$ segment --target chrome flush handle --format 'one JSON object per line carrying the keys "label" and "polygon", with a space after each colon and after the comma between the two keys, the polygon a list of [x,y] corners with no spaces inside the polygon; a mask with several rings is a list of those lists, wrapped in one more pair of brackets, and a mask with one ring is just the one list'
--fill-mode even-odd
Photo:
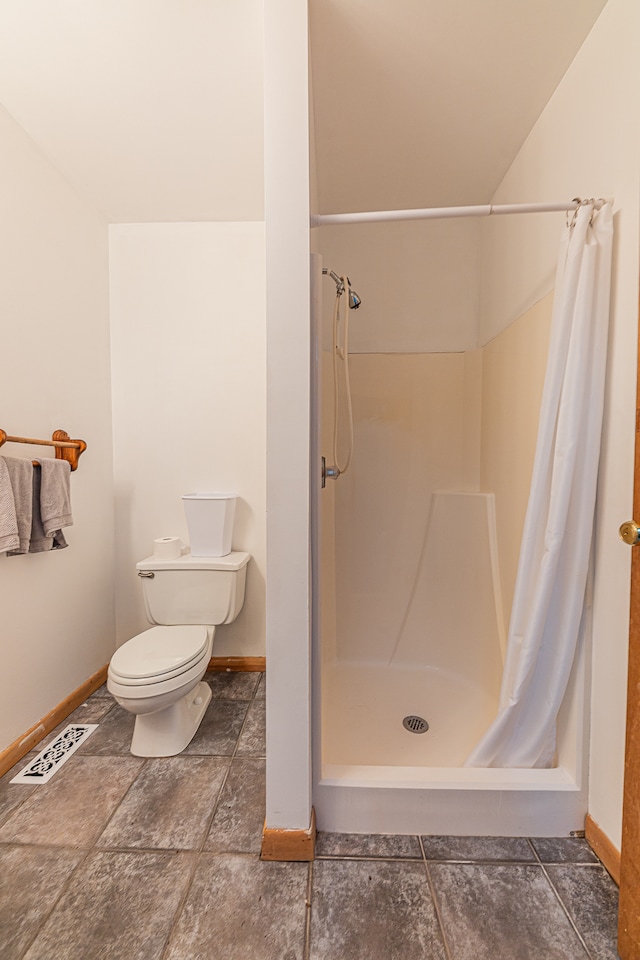
{"label": "chrome flush handle", "polygon": [[152,571],[145,571],[141,570],[137,572],[139,577],[148,578],[154,578],[156,574]]}

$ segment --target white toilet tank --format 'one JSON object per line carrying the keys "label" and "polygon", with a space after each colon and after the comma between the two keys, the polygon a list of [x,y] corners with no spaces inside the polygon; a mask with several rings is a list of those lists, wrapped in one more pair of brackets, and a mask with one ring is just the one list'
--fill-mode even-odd
{"label": "white toilet tank", "polygon": [[238,615],[244,603],[246,576],[246,569],[251,555],[243,552],[232,552],[223,557],[211,558],[194,557],[188,553],[176,559],[165,560],[152,556],[137,563],[136,568],[142,583],[147,618],[152,623],[160,625],[195,624],[215,625],[232,622]]}

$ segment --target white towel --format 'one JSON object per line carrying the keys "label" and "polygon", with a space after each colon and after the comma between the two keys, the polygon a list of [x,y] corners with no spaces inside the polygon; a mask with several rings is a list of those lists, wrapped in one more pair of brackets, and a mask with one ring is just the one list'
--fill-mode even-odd
{"label": "white towel", "polygon": [[33,466],[30,459],[17,458],[3,457],[9,475],[13,494],[17,526],[17,530],[19,541],[15,548],[7,550],[8,555],[24,554],[28,552],[31,538]]}
{"label": "white towel", "polygon": [[40,506],[40,513],[45,536],[52,537],[62,528],[73,525],[70,498],[70,465],[68,461],[49,458],[39,459],[41,466],[41,481],[39,502]]}
{"label": "white towel", "polygon": [[0,457],[0,553],[18,548],[19,540],[15,506],[10,476],[4,457]]}

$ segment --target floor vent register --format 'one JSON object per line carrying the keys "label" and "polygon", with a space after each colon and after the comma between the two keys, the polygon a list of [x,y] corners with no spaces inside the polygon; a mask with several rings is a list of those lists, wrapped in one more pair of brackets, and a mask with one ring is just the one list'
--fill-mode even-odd
{"label": "floor vent register", "polygon": [[70,724],[19,773],[9,783],[34,784],[45,783],[50,780],[53,776],[86,739],[94,732],[99,724]]}

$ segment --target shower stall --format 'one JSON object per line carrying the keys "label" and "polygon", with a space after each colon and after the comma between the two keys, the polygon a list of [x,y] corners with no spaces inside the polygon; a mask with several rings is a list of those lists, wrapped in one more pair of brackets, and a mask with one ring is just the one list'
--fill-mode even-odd
{"label": "shower stall", "polygon": [[[484,343],[478,335],[477,310],[479,226],[466,222],[436,225],[414,224],[350,227],[348,239],[338,226],[320,228],[320,254],[312,255],[313,404],[312,508],[315,582],[314,609],[314,803],[320,829],[347,832],[512,835],[562,835],[582,829],[586,810],[587,658],[581,643],[558,722],[556,765],[549,769],[466,768],[465,760],[496,715],[519,550],[532,467],[551,316],[551,294]],[[337,363],[340,385],[334,388],[335,346],[332,319],[336,290],[323,274],[323,267],[339,276],[348,271],[362,299],[362,308],[350,316],[350,352]],[[349,382],[353,421],[353,455],[347,471],[320,484],[323,456],[331,467],[335,417],[341,437],[348,435],[346,389]],[[415,251],[434,251],[431,266],[418,268]]]}

